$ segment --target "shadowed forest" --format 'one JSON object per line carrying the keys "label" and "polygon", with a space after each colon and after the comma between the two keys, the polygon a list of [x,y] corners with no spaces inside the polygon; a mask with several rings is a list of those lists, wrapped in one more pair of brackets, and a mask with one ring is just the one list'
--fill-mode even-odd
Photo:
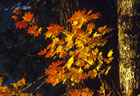
{"label": "shadowed forest", "polygon": [[128,2],[124,0],[120,1],[121,0],[0,0],[0,96],[139,96],[139,70],[140,66],[139,57],[139,20],[138,9],[140,6],[140,1],[128,0]]}

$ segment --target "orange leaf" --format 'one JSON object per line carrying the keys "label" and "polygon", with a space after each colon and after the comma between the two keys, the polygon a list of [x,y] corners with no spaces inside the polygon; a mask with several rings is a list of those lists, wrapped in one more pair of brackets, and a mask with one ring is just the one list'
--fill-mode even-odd
{"label": "orange leaf", "polygon": [[25,12],[24,16],[21,17],[26,21],[29,22],[32,20],[33,16],[33,14],[31,14],[30,10],[28,13]]}
{"label": "orange leaf", "polygon": [[14,15],[11,17],[15,20],[16,20],[20,17]]}
{"label": "orange leaf", "polygon": [[42,50],[37,54],[40,55],[45,55],[47,53],[46,50],[46,49]]}
{"label": "orange leaf", "polygon": [[105,25],[105,26],[100,27],[99,26],[98,31],[101,32],[106,29],[107,26]]}
{"label": "orange leaf", "polygon": [[50,24],[50,26],[46,28],[49,30],[45,33],[45,37],[48,38],[52,36],[52,38],[56,37],[56,36],[60,35],[60,33],[64,31],[64,27],[60,26],[56,24]]}
{"label": "orange leaf", "polygon": [[21,28],[19,29],[25,28],[28,24],[23,20],[21,21],[19,21],[15,23],[16,27],[17,28]]}
{"label": "orange leaf", "polygon": [[45,57],[48,58],[50,58],[54,56],[56,52],[55,52],[52,50],[50,50],[46,55]]}
{"label": "orange leaf", "polygon": [[27,29],[28,33],[32,35],[37,36],[40,34],[41,34],[42,28],[40,26],[39,30],[37,25],[33,25]]}
{"label": "orange leaf", "polygon": [[17,14],[21,14],[21,12],[18,8],[17,6],[13,11],[13,13]]}
{"label": "orange leaf", "polygon": [[95,24],[93,23],[88,23],[87,26],[87,31],[90,35],[92,33],[92,29],[95,29]]}

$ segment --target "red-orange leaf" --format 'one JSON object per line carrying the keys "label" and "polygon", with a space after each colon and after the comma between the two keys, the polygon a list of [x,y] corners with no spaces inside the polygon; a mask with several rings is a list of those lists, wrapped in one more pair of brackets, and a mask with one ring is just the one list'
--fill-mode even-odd
{"label": "red-orange leaf", "polygon": [[17,14],[21,14],[21,11],[16,7],[13,11],[13,13]]}
{"label": "red-orange leaf", "polygon": [[37,36],[40,34],[41,34],[42,28],[40,26],[39,30],[37,25],[33,25],[27,29],[28,33],[32,35]]}
{"label": "red-orange leaf", "polygon": [[50,26],[46,28],[49,30],[45,33],[45,37],[48,38],[52,36],[52,37],[56,37],[56,36],[60,35],[60,33],[64,31],[64,27],[62,26],[60,26],[56,24],[50,24]]}
{"label": "red-orange leaf", "polygon": [[23,19],[22,21],[19,21],[15,23],[16,27],[16,28],[20,28],[20,29],[24,28],[28,25],[27,22],[26,23]]}
{"label": "red-orange leaf", "polygon": [[22,17],[25,21],[30,22],[32,20],[33,16],[33,14],[31,14],[31,12],[26,13],[26,11],[23,17],[22,15]]}
{"label": "red-orange leaf", "polygon": [[47,53],[46,49],[42,50],[37,54],[40,55],[45,55]]}
{"label": "red-orange leaf", "polygon": [[15,20],[16,20],[20,17],[14,15],[11,17]]}

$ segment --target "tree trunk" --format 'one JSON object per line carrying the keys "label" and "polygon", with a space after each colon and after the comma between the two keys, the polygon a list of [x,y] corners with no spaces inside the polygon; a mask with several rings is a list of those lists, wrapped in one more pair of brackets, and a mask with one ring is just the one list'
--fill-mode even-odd
{"label": "tree trunk", "polygon": [[[59,8],[60,23],[60,25],[65,26],[66,30],[70,31],[70,33],[72,28],[70,27],[72,27],[70,23],[67,23],[67,21],[72,15],[76,10],[77,12],[77,10],[79,7],[79,0],[59,0],[60,7]],[[66,89],[66,94],[64,95],[69,96],[68,92],[71,88],[71,84],[70,84],[69,80],[67,80]],[[67,57],[63,58],[65,61],[66,58]]]}
{"label": "tree trunk", "polygon": [[76,12],[77,8],[78,10],[79,4],[78,0],[60,0],[60,7],[59,11],[60,17],[60,24],[64,26],[66,26],[66,27],[70,32],[71,26],[68,22],[67,24],[66,21],[71,17],[75,10]]}
{"label": "tree trunk", "polygon": [[138,90],[139,86],[139,69],[138,69],[140,65],[140,58],[139,51],[138,46],[139,48],[138,42],[139,44],[138,38],[140,33],[138,32],[140,28],[140,27],[138,23],[140,23],[139,16],[140,10],[139,12],[140,4],[140,0],[118,0],[118,35],[118,40],[119,58],[119,70],[120,88],[121,90],[123,95],[127,95],[132,91],[133,91],[132,96],[136,96],[136,90]]}

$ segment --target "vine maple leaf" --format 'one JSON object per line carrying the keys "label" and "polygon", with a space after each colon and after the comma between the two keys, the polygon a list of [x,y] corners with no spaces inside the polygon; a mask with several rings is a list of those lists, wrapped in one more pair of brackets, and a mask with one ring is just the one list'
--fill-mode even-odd
{"label": "vine maple leaf", "polygon": [[69,90],[69,92],[68,93],[72,96],[93,96],[94,93],[92,91],[91,92],[87,86],[86,88],[80,89],[73,89]]}
{"label": "vine maple leaf", "polygon": [[20,17],[14,15],[11,17],[15,20],[16,20]]}
{"label": "vine maple leaf", "polygon": [[46,49],[42,50],[37,54],[40,55],[44,55],[48,52],[47,51]]}
{"label": "vine maple leaf", "polygon": [[28,33],[32,35],[37,36],[40,34],[41,34],[42,28],[40,26],[39,30],[37,25],[33,25],[27,29]]}
{"label": "vine maple leaf", "polygon": [[50,26],[46,28],[49,30],[45,33],[45,37],[48,38],[52,37],[53,38],[59,35],[60,35],[60,33],[64,31],[64,27],[62,26],[60,26],[56,24],[50,24]]}
{"label": "vine maple leaf", "polygon": [[29,11],[28,13],[25,12],[24,16],[21,17],[27,22],[30,22],[32,19],[34,14],[33,14]]}
{"label": "vine maple leaf", "polygon": [[16,28],[20,28],[20,29],[24,28],[28,25],[27,22],[26,23],[23,19],[22,21],[19,21],[15,23],[16,27]]}
{"label": "vine maple leaf", "polygon": [[17,6],[13,11],[13,13],[17,14],[21,14],[21,12],[18,8]]}

